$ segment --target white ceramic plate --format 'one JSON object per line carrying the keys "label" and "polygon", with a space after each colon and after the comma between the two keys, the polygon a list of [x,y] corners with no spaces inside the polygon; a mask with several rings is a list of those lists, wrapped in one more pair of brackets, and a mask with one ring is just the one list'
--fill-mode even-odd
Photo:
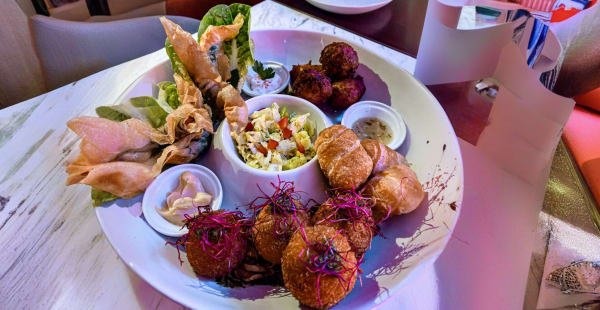
{"label": "white ceramic plate", "polygon": [[370,12],[380,8],[392,2],[392,0],[306,0],[311,4],[323,10],[339,14],[351,15],[356,14],[360,14]]}
{"label": "white ceramic plate", "polygon": [[[357,45],[351,43],[357,51],[361,64],[357,73],[363,76],[367,89],[362,100],[372,100],[390,104],[403,116],[408,131],[406,139],[399,151],[406,156],[429,195],[429,207],[421,207],[411,214],[391,218],[384,223],[382,230],[386,238],[376,237],[362,267],[362,286],[357,283],[353,291],[335,309],[369,309],[379,304],[406,285],[424,268],[428,268],[440,254],[450,237],[460,211],[463,189],[463,168],[457,139],[448,119],[438,102],[419,81],[396,65]],[[143,218],[137,216],[127,208],[142,198],[128,200],[120,200],[95,209],[100,224],[107,238],[123,261],[151,285],[174,300],[192,308],[216,309],[229,308],[262,309],[298,309],[299,304],[285,289],[266,286],[232,289],[223,287],[210,280],[197,278],[187,263],[180,265],[175,248],[164,243],[168,240],[175,240],[163,236],[152,229]],[[331,42],[344,40],[338,37],[313,32],[286,30],[263,30],[252,32],[257,58],[277,61],[288,66],[318,60],[322,48]],[[122,99],[152,93],[152,84],[173,78],[169,62],[165,61],[144,74],[123,94]],[[334,122],[339,122],[342,115],[329,115]],[[224,202],[220,208],[229,209],[233,207]],[[223,186],[223,195],[227,196],[229,189]],[[184,252],[181,257],[186,260]]]}

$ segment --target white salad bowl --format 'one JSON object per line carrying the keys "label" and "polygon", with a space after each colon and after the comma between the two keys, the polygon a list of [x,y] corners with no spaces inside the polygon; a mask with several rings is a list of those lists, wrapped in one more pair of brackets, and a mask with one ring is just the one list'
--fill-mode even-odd
{"label": "white salad bowl", "polygon": [[157,209],[165,206],[168,194],[176,189],[179,184],[181,174],[188,171],[198,178],[204,189],[213,197],[210,206],[213,211],[219,209],[223,199],[223,190],[220,182],[217,176],[210,170],[203,166],[195,164],[184,164],[169,168],[160,174],[150,185],[146,190],[142,202],[142,211],[146,220],[150,226],[160,233],[167,236],[176,237],[182,236],[188,232],[187,228],[176,225],[163,218]]}
{"label": "white salad bowl", "polygon": [[[228,122],[222,122],[215,134],[212,145],[206,160],[207,165],[214,167],[214,171],[223,184],[226,205],[241,206],[246,205],[259,196],[272,193],[274,189],[271,183],[277,185],[279,181],[293,181],[296,190],[311,194],[311,198],[317,201],[324,200],[327,183],[320,169],[316,156],[302,166],[287,171],[266,171],[248,166],[239,155],[230,133]],[[332,125],[331,121],[327,117],[320,109],[308,101],[298,97],[280,94],[271,94],[254,97],[246,101],[249,113],[270,107],[273,103],[277,103],[280,108],[287,107],[288,113],[295,112],[299,114],[310,113],[310,118],[316,124],[316,133],[312,141],[314,143],[317,135],[320,131]]]}

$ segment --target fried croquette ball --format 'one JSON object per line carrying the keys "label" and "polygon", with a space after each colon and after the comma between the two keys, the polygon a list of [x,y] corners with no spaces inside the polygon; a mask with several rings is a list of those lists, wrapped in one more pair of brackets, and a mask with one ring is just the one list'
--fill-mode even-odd
{"label": "fried croquette ball", "polygon": [[353,77],[359,65],[358,57],[356,52],[349,44],[342,42],[335,42],[325,46],[321,53],[320,61],[325,71],[327,76],[334,80],[340,80]]}
{"label": "fried croquette ball", "polygon": [[353,78],[344,79],[336,82],[332,84],[332,95],[329,102],[332,107],[339,109],[345,109],[349,107],[353,104],[359,101],[365,92],[366,88],[363,81],[363,79],[360,75]]}
{"label": "fried croquette ball", "polygon": [[[282,263],[282,269],[284,285],[301,304],[319,309],[327,309],[333,306],[343,299],[353,288],[357,277],[358,269],[355,256],[345,236],[334,229],[326,226],[314,226],[296,230],[283,254]],[[339,277],[334,274],[328,274],[316,270],[320,268],[336,273]],[[306,238],[304,240],[303,231]]]}
{"label": "fried croquette ball", "polygon": [[331,81],[328,77],[313,69],[306,69],[299,74],[292,86],[293,94],[307,100],[316,105],[322,105],[328,100],[332,93]]}
{"label": "fried croquette ball", "polygon": [[252,229],[253,238],[255,246],[262,258],[275,265],[281,264],[282,255],[292,235],[298,228],[299,224],[304,225],[309,222],[309,216],[304,212],[296,212],[296,216],[292,213],[286,214],[279,213],[275,214],[271,206],[267,206],[261,210]]}
{"label": "fried croquette ball", "polygon": [[247,247],[247,241],[243,229],[239,224],[241,218],[237,213],[220,210],[218,211],[202,212],[193,219],[188,222],[188,226],[189,232],[185,241],[185,245],[188,261],[197,275],[204,277],[213,278],[226,275],[238,266],[242,261],[246,253]]}
{"label": "fried croquette ball", "polygon": [[294,65],[292,66],[292,70],[290,72],[290,83],[293,85],[294,82],[297,78],[299,74],[308,69],[312,69],[317,71],[323,74],[325,73],[323,68],[322,65],[313,65],[310,60],[308,64],[300,65]]}
{"label": "fried croquette ball", "polygon": [[371,209],[367,208],[363,209],[368,213],[363,220],[344,220],[342,216],[334,213],[335,207],[327,202],[320,206],[313,216],[313,225],[319,225],[328,226],[335,229],[337,231],[342,230],[342,232],[347,238],[349,243],[357,258],[362,256],[370,246],[374,233],[374,222],[371,215]]}

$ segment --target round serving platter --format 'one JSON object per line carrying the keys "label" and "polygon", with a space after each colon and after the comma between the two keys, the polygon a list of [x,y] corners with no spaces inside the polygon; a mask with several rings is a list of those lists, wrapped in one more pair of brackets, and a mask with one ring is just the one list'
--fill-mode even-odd
{"label": "round serving platter", "polygon": [[[362,286],[358,283],[351,293],[334,308],[339,309],[362,309],[371,308],[384,301],[419,274],[417,271],[430,266],[442,251],[450,237],[459,215],[463,192],[463,168],[457,138],[445,113],[433,95],[418,81],[403,69],[358,45],[348,42],[357,50],[361,65],[357,73],[363,76],[367,90],[361,100],[372,100],[391,105],[404,119],[407,129],[407,138],[398,151],[405,155],[427,192],[427,203],[409,215],[391,217],[381,226],[384,237],[374,237],[371,249],[367,252],[362,269]],[[179,303],[192,308],[299,309],[299,303],[283,287],[255,286],[243,288],[226,288],[209,279],[199,279],[191,269],[182,250],[183,266],[179,263],[177,250],[165,242],[176,240],[157,233],[148,225],[143,217],[129,207],[142,200],[140,196],[134,199],[117,201],[95,208],[98,220],[107,238],[123,261],[135,272],[152,286]],[[317,62],[324,46],[335,41],[346,41],[338,37],[315,32],[291,30],[257,30],[250,34],[255,42],[255,59],[277,61],[290,69],[293,64]],[[172,80],[171,64],[167,60],[145,73],[124,92],[120,99],[152,94],[153,85],[163,80]],[[196,161],[214,171],[218,169],[219,161],[209,160],[215,151],[214,144],[210,151]],[[232,209],[238,206],[228,198],[228,186],[223,186],[223,203],[221,208]],[[342,114],[328,114],[333,123],[339,123]],[[219,178],[236,179],[235,171]],[[249,202],[255,197],[248,197]]]}

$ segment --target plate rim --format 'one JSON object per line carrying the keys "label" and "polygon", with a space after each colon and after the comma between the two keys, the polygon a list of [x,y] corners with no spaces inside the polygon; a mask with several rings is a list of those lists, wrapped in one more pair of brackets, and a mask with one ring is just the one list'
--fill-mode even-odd
{"label": "plate rim", "polygon": [[[318,0],[306,0],[310,4],[316,7],[326,11],[338,14],[345,15],[354,15],[366,13],[374,11],[387,5],[394,0],[383,0],[377,4],[365,5],[355,5],[335,4],[331,4],[322,2]],[[355,10],[355,12],[349,12],[349,10]]]}
{"label": "plate rim", "polygon": [[[434,106],[443,116],[443,120],[453,134],[447,143],[451,143],[455,144],[457,150],[456,163],[462,169],[456,170],[459,172],[460,188],[456,202],[458,206],[455,218],[439,249],[434,250],[430,257],[408,272],[404,279],[397,284],[388,289],[387,295],[378,305],[382,304],[390,298],[393,298],[407,281],[423,271],[423,268],[434,264],[446,248],[451,238],[462,212],[462,204],[464,197],[464,168],[460,144],[453,127],[446,113],[439,102],[421,81],[417,79],[414,75],[398,65],[387,60],[367,47],[361,46],[363,51],[376,57],[382,59],[389,64],[395,69],[403,71],[429,98],[435,102]],[[100,213],[102,206],[94,208],[95,214],[103,234],[109,242],[112,248],[127,267],[157,291],[174,301],[185,306],[194,309],[199,307],[194,303],[186,295],[178,295],[174,288],[163,286],[159,289],[146,273],[139,271],[138,265],[128,261],[123,256],[122,251],[115,247],[112,238],[107,235],[105,231],[105,225]],[[343,38],[339,36],[310,30],[273,28],[261,28],[250,32],[286,32],[307,33],[311,34],[358,44],[348,39]],[[157,67],[162,66],[169,62],[168,58],[158,63],[144,71],[128,86],[122,92],[114,104],[116,104],[149,72]]]}

